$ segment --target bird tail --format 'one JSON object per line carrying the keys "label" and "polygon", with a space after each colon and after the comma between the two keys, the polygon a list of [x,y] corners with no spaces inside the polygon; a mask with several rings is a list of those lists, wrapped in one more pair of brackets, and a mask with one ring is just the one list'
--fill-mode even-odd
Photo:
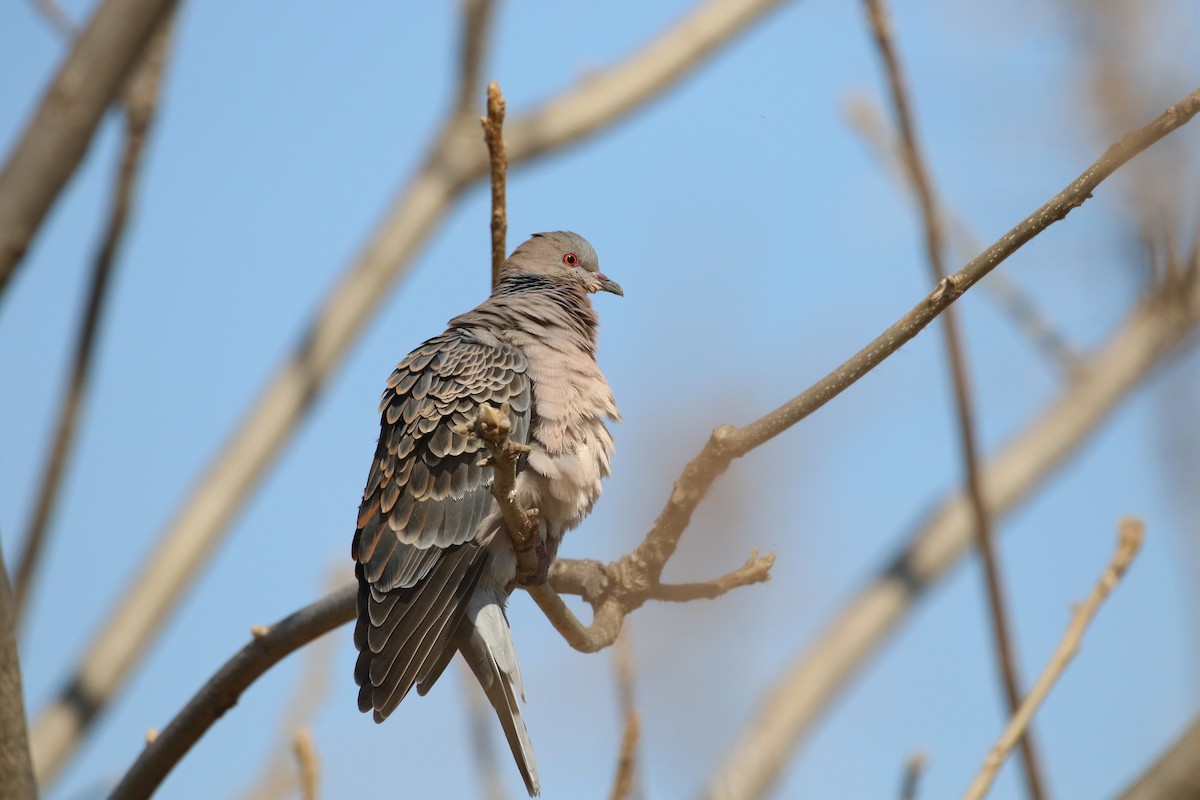
{"label": "bird tail", "polygon": [[531,797],[541,793],[532,744],[520,711],[518,697],[524,701],[523,683],[509,626],[502,605],[505,596],[498,592],[481,589],[470,600],[466,617],[459,631],[459,648],[496,712],[515,760]]}

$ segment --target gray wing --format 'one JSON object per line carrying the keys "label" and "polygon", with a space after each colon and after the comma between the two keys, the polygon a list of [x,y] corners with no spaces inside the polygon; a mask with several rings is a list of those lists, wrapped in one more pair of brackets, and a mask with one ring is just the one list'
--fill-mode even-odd
{"label": "gray wing", "polygon": [[395,368],[380,402],[381,433],[361,505],[352,550],[359,582],[357,625],[354,638],[360,654],[355,669],[361,711],[374,710],[377,722],[389,715],[418,680],[426,690],[453,652],[452,638],[485,565],[488,551],[474,540],[478,526],[495,503],[488,488],[492,469],[479,466],[483,445],[473,437],[451,430],[473,419],[480,405],[510,403],[514,441],[527,442],[532,396],[525,357],[515,348],[485,342],[454,328],[418,347]]}

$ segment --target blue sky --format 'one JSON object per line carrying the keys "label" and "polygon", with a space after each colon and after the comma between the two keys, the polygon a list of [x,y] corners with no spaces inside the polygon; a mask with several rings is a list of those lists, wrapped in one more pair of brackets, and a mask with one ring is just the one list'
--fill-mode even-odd
{"label": "blue sky", "polygon": [[[166,523],[416,165],[452,90],[459,27],[452,3],[413,11],[380,2],[354,4],[184,4],[134,217],[114,282],[93,385],[21,653],[32,715],[51,697]],[[531,231],[571,228],[588,237],[626,297],[600,297],[601,361],[624,413],[613,476],[594,515],[564,543],[563,556],[613,559],[641,540],[682,468],[717,423],[745,424],[799,392],[875,336],[930,289],[913,211],[846,124],[841,108],[854,92],[881,98],[882,76],[857,4],[813,0],[776,11],[661,99],[587,142],[514,171],[509,188],[510,248]],[[767,686],[959,477],[958,453],[941,342],[932,327],[825,409],[733,466],[703,505],[667,573],[672,580],[705,579],[741,564],[751,547],[778,553],[773,581],[711,602],[644,607],[631,618],[644,735],[641,768],[647,797],[693,797],[726,752]],[[1184,502],[1197,468],[1197,356],[1192,352],[1157,372],[1062,470],[999,527],[1023,675],[1031,681],[1110,554],[1120,514],[1146,518],[1148,543],[1133,571],[1106,607],[1036,725],[1054,795],[1097,798],[1117,790],[1184,727],[1199,708],[1195,505]],[[488,278],[488,193],[480,184],[450,213],[359,339],[169,625],[49,798],[99,797],[138,752],[146,729],[161,726],[258,625],[274,621],[324,593],[334,568],[349,576],[354,514],[378,430],[375,401],[394,362],[485,296]],[[965,5],[946,1],[893,8],[926,149],[942,195],[989,242],[1078,175],[1108,144],[1088,104],[1077,29],[1065,10],[1028,2]],[[935,588],[799,751],[777,796],[892,797],[909,753],[929,754],[923,797],[953,796],[966,786],[1003,722],[978,567],[972,560]],[[115,115],[106,122],[0,304],[0,532],[10,563],[26,524],[121,140]],[[350,628],[337,630],[327,698],[311,721],[327,797],[366,792],[454,797],[475,795],[458,672],[378,727],[355,710]],[[509,609],[527,686],[527,716],[547,797],[606,797],[621,733],[609,656],[573,653],[524,596]],[[1099,344],[1135,301],[1140,266],[1118,180],[1003,265],[1081,349]],[[501,4],[487,77],[500,80],[513,116],[623,57],[690,7],[675,0],[654,4]],[[980,290],[960,301],[984,452],[993,452],[1058,393],[1062,379]],[[275,751],[305,655],[299,654],[258,682],[169,777],[163,798],[236,796]],[[8,151],[64,50],[26,2],[0,9],[0,144]],[[1159,47],[1142,65],[1145,120],[1195,87],[1197,9],[1164,1],[1147,23]],[[1168,143],[1194,172],[1200,132],[1192,125]],[[1005,769],[993,797],[1021,797],[1015,769]],[[521,779],[502,754],[503,774],[517,797]],[[65,4],[77,20],[90,4]]]}

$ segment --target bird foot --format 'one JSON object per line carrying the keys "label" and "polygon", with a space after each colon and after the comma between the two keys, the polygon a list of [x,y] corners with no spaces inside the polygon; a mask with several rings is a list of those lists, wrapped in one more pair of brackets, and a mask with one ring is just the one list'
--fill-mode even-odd
{"label": "bird foot", "polygon": [[550,567],[555,559],[557,547],[549,544],[539,525],[536,517],[531,517],[531,525],[532,533],[528,547],[533,550],[537,558],[537,564],[536,569],[529,571],[518,570],[516,578],[518,584],[524,587],[529,588],[546,584]]}

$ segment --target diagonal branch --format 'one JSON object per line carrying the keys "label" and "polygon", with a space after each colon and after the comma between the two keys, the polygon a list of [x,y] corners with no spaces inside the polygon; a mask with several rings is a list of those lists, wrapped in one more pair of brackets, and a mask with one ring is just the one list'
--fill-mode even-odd
{"label": "diagonal branch", "polygon": [[1118,545],[1109,565],[1101,576],[1086,601],[1076,609],[1067,630],[1047,665],[992,749],[988,754],[981,769],[963,796],[963,800],[984,800],[1007,755],[1018,741],[1047,695],[1069,663],[1078,652],[1084,634],[1102,603],[1121,580],[1139,551],[1144,537],[1144,524],[1139,520],[1127,518],[1120,521]]}
{"label": "diagonal branch", "polygon": [[176,5],[175,0],[104,0],[76,40],[0,172],[0,297],[4,292],[17,266],[58,195],[83,158],[103,114],[120,91],[153,34]]}
{"label": "diagonal branch", "polygon": [[38,490],[34,514],[24,538],[14,573],[14,594],[18,623],[24,618],[28,596],[43,550],[88,388],[98,330],[101,325],[107,292],[118,249],[123,240],[139,174],[146,140],[156,112],[162,75],[171,36],[171,14],[167,14],[153,36],[124,93],[125,133],[123,153],[113,192],[113,203],[102,243],[94,261],[83,321],[76,340],[67,389],[62,393],[54,437]]}
{"label": "diagonal branch", "polygon": [[[983,563],[987,598],[994,643],[1009,715],[1015,714],[1021,703],[1021,690],[1015,660],[1013,640],[998,558],[994,546],[992,525],[982,493],[971,390],[964,354],[961,329],[955,308],[948,308],[943,316],[944,341],[952,378],[964,476],[973,516],[976,541]],[[940,282],[945,276],[943,234],[930,174],[918,142],[903,69],[892,38],[891,23],[882,0],[865,0],[867,13],[876,47],[885,66],[906,169],[917,199],[923,223],[926,255],[933,279]],[[1032,800],[1042,800],[1046,795],[1040,762],[1031,732],[1026,732],[1019,741],[1028,794]]]}
{"label": "diagonal branch", "polygon": [[[894,631],[927,590],[964,556],[973,541],[969,500],[960,492],[947,497],[918,527],[901,551],[883,566],[828,624],[811,646],[797,657],[760,701],[760,705],[709,784],[708,798],[753,798],[763,796],[779,779],[794,752],[825,710]],[[1069,385],[1052,404],[994,456],[982,471],[983,495],[993,518],[1011,511],[1022,502],[1081,446],[1122,400],[1200,326],[1200,285],[1192,284],[1186,293],[1171,285],[1141,303],[1103,347],[1082,363],[1078,380]]]}
{"label": "diagonal branch", "polygon": [[[454,203],[470,185],[486,175],[489,167],[470,114],[451,114],[430,147],[422,165],[310,323],[296,352],[281,365],[176,513],[124,597],[92,639],[61,692],[39,716],[32,735],[36,766],[43,782],[56,774],[109,699],[122,687],[144,651],[206,563],[225,532],[287,441],[348,349]],[[708,0],[629,58],[513,121],[507,128],[510,161],[515,164],[571,145],[616,122],[684,79],[694,68],[748,28],[783,0]]]}

